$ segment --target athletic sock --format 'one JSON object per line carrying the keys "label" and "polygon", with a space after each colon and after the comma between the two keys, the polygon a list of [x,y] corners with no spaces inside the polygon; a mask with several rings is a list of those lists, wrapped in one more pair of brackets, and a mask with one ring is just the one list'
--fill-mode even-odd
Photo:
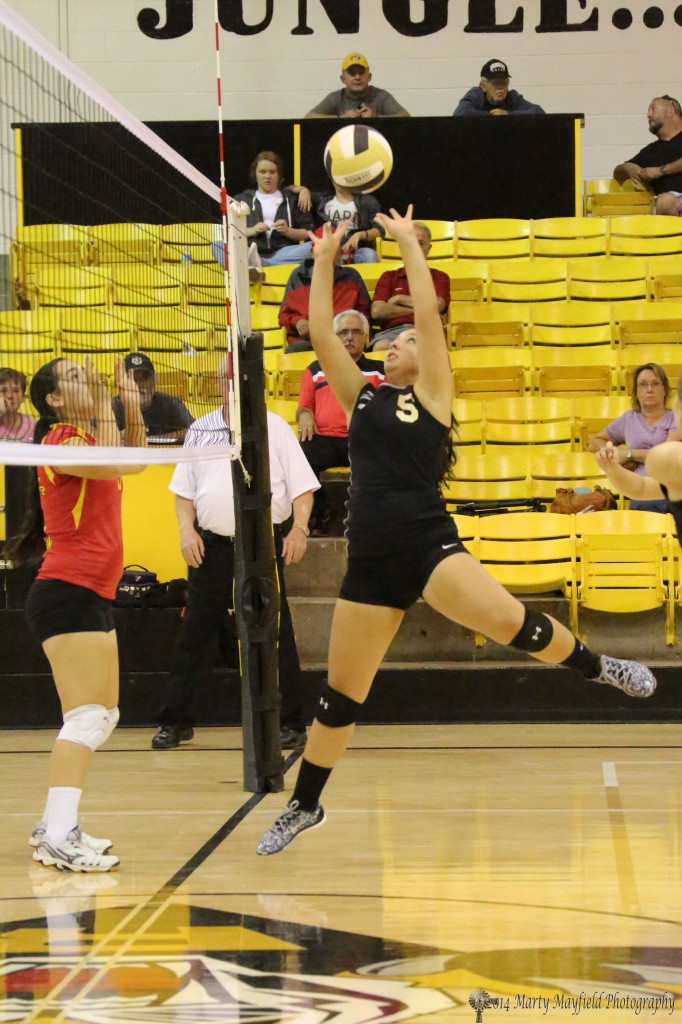
{"label": "athletic sock", "polygon": [[58,846],[65,840],[68,834],[78,824],[78,807],[82,790],[74,787],[54,787],[49,789],[45,815],[46,831],[46,836],[52,844]]}
{"label": "athletic sock", "polygon": [[570,668],[579,671],[589,679],[594,679],[600,675],[601,671],[601,662],[600,657],[592,652],[577,638],[575,638],[575,646],[573,651],[569,657],[560,664]]}
{"label": "athletic sock", "polygon": [[305,811],[314,811],[318,807],[322,791],[333,769],[315,765],[302,758],[298,778],[294,790],[292,801],[298,801],[298,808]]}

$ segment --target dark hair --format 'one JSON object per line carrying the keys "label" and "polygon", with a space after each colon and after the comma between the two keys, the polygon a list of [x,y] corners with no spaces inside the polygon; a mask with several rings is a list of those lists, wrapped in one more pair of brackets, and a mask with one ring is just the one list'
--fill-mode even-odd
{"label": "dark hair", "polygon": [[664,94],[661,98],[671,104],[676,115],[678,116],[682,116],[682,106],[678,100],[668,94]]}
{"label": "dark hair", "polygon": [[[32,469],[28,489],[25,518],[19,534],[7,540],[2,552],[3,557],[10,559],[16,566],[28,561],[35,561],[41,558],[45,550],[44,519],[40,497],[37,469]],[[40,415],[34,430],[33,443],[40,444],[52,425],[60,421],[54,408],[47,401],[47,395],[59,390],[59,379],[57,368],[62,359],[55,358],[40,368],[32,378],[30,386],[30,400]]]}
{"label": "dark hair", "polygon": [[26,376],[22,371],[7,367],[0,367],[0,386],[1,386],[8,382],[18,385],[24,394],[26,390]]}
{"label": "dark hair", "polygon": [[640,374],[646,370],[653,372],[664,386],[665,393],[664,402],[665,407],[667,407],[671,391],[669,380],[666,372],[662,366],[653,362],[638,365],[633,374],[631,392],[632,407],[634,411],[641,412],[641,406],[637,394],[638,379]]}
{"label": "dark hair", "polygon": [[260,151],[251,163],[250,172],[250,176],[252,184],[257,185],[256,170],[258,163],[264,160],[272,162],[276,165],[279,177],[279,184],[281,185],[284,174],[284,167],[282,159],[278,154],[272,151]]}
{"label": "dark hair", "polygon": [[456,445],[458,438],[457,427],[458,429],[458,422],[453,413],[451,416],[451,424],[446,443],[443,448],[443,452],[441,464],[439,468],[439,485],[443,486],[450,481],[454,479],[454,469],[457,459]]}

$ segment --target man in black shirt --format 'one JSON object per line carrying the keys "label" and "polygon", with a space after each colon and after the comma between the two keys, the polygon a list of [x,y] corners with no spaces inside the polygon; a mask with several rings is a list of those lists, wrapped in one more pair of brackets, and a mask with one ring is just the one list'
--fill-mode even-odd
{"label": "man in black shirt", "polygon": [[612,176],[621,183],[628,179],[636,186],[643,187],[657,194],[655,213],[682,216],[682,108],[679,101],[667,95],[652,100],[647,113],[650,132],[657,137],[657,141],[646,146],[630,160],[616,166]]}
{"label": "man in black shirt", "polygon": [[[149,357],[141,353],[131,353],[125,357],[124,363],[126,371],[132,370],[140,392],[142,414],[148,438],[169,441],[175,440],[179,443],[183,442],[188,428],[195,420],[181,399],[166,393],[156,390],[156,375],[154,367]],[[125,423],[123,404],[118,396],[112,400],[112,407],[119,429],[123,431]]]}

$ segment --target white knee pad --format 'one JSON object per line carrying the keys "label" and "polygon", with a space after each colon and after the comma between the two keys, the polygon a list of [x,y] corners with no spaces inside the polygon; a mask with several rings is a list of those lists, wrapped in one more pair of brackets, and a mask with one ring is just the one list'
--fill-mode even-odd
{"label": "white knee pad", "polygon": [[64,715],[64,724],[58,735],[58,739],[70,741],[88,747],[94,751],[106,741],[113,731],[119,719],[119,711],[117,707],[110,709],[98,704],[87,704],[73,709]]}

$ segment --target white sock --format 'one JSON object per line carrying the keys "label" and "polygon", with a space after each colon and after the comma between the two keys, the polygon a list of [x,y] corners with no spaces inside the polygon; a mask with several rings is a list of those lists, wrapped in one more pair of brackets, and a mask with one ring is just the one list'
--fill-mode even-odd
{"label": "white sock", "polygon": [[74,787],[51,787],[48,792],[47,804],[45,813],[46,835],[52,845],[58,845],[64,841],[69,833],[78,823],[78,807],[82,790]]}

